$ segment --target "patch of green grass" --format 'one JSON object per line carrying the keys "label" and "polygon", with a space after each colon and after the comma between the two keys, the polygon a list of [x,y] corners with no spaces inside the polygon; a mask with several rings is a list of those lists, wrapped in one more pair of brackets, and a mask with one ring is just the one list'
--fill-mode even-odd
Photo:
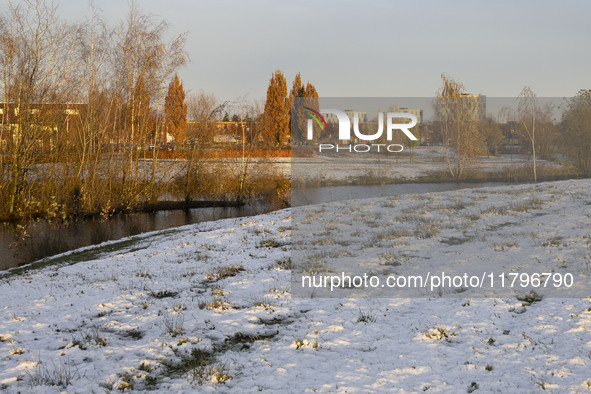
{"label": "patch of green grass", "polygon": [[150,295],[155,298],[157,299],[170,298],[175,297],[180,293],[167,290],[160,290],[156,292],[150,291]]}
{"label": "patch of green grass", "polygon": [[437,236],[440,232],[438,228],[435,224],[422,224],[417,226],[414,235],[419,238],[426,239],[431,238]]}
{"label": "patch of green grass", "polygon": [[[14,268],[0,273],[0,279],[15,276],[21,276],[28,272],[52,266],[65,265],[70,265],[85,261],[95,260],[106,254],[125,250],[129,252],[145,249],[148,245],[130,248],[147,238],[146,236],[137,236],[123,240],[88,248],[84,250],[54,257],[49,257],[27,265],[26,266]],[[176,233],[180,230],[174,229],[157,234],[159,236]]]}
{"label": "patch of green grass", "polygon": [[192,348],[190,357],[184,358],[178,363],[172,363],[166,362],[162,364],[165,368],[164,375],[167,376],[176,376],[189,373],[193,369],[200,366],[211,364],[215,360],[215,356],[213,351],[207,351],[202,349]]}
{"label": "patch of green grass", "polygon": [[455,336],[458,334],[454,331],[450,332],[444,327],[437,327],[433,329],[432,329],[424,335],[428,338],[436,340],[450,340],[450,338]]}
{"label": "patch of green grass", "polygon": [[139,340],[139,339],[143,338],[144,334],[140,330],[134,329],[133,329],[125,332],[125,336],[128,337],[129,337],[135,340]]}
{"label": "patch of green grass", "polygon": [[259,248],[264,248],[262,247],[269,248],[278,248],[284,246],[284,244],[276,240],[272,239],[263,239],[265,240],[261,240],[257,246]]}
{"label": "patch of green grass", "polygon": [[516,296],[517,299],[528,305],[530,305],[534,303],[542,301],[543,297],[533,290],[531,290],[525,293],[526,294]]}
{"label": "patch of green grass", "polygon": [[376,241],[389,240],[394,240],[399,238],[408,237],[409,235],[408,231],[406,230],[398,230],[390,229],[392,230],[382,231],[377,234],[375,238]]}
{"label": "patch of green grass", "polygon": [[517,242],[509,242],[507,243],[494,243],[494,250],[497,251],[504,251],[511,248],[517,248],[518,246]]}
{"label": "patch of green grass", "polygon": [[478,383],[474,382],[471,382],[467,389],[467,393],[471,393],[479,389],[479,387]]}
{"label": "patch of green grass", "polygon": [[481,210],[481,214],[490,215],[506,215],[507,213],[507,209],[504,207],[496,207],[492,206],[488,208],[482,211]]}
{"label": "patch of green grass", "polygon": [[78,346],[82,350],[86,350],[89,346],[93,346],[102,347],[107,346],[108,338],[101,333],[98,328],[94,327],[85,332],[81,333],[77,336],[74,336],[68,347],[73,347]]}
{"label": "patch of green grass", "polygon": [[211,281],[222,279],[228,277],[236,276],[240,272],[245,270],[244,265],[235,265],[231,266],[226,266],[218,267],[215,272],[211,272],[206,275],[206,278]]}
{"label": "patch of green grass", "polygon": [[207,301],[200,301],[198,305],[199,309],[212,310],[227,310],[231,309],[235,306],[230,303],[223,298],[218,296],[214,296],[211,300]]}
{"label": "patch of green grass", "polygon": [[533,197],[528,200],[520,203],[514,204],[511,206],[511,210],[517,212],[528,212],[532,210],[536,210],[542,208],[544,204],[544,201],[538,198],[534,197]]}
{"label": "patch of green grass", "polygon": [[324,246],[327,245],[332,245],[336,244],[336,240],[332,237],[327,234],[323,233],[324,234],[319,234],[319,238],[318,238],[313,241],[312,240],[312,245]]}
{"label": "patch of green grass", "polygon": [[292,324],[295,320],[288,318],[290,317],[273,317],[268,319],[264,319],[259,317],[258,320],[258,324],[269,325],[288,325]]}
{"label": "patch of green grass", "polygon": [[406,261],[407,260],[406,256],[399,256],[393,253],[388,252],[382,255],[383,262],[380,262],[380,265],[391,266],[395,267],[396,266],[400,266],[402,262]]}
{"label": "patch of green grass", "polygon": [[567,246],[561,242],[562,238],[563,237],[556,236],[542,243],[541,246],[546,247],[558,247]]}
{"label": "patch of green grass", "polygon": [[178,316],[170,315],[172,316],[165,317],[163,321],[163,335],[169,335],[172,337],[176,337],[184,334],[184,315],[176,315]]}
{"label": "patch of green grass", "polygon": [[278,260],[277,261],[277,265],[282,269],[287,270],[291,270],[292,268],[292,261],[291,257],[284,257]]}
{"label": "patch of green grass", "polygon": [[373,312],[372,308],[368,311],[362,311],[360,308],[359,311],[357,322],[369,323],[371,322],[372,323],[377,321],[377,314]]}
{"label": "patch of green grass", "polygon": [[300,348],[304,347],[305,343],[302,339],[297,339],[294,341],[296,348],[296,349],[300,349]]}
{"label": "patch of green grass", "polygon": [[20,355],[25,353],[25,350],[23,348],[19,348],[17,347],[12,349],[9,354],[12,355]]}
{"label": "patch of green grass", "polygon": [[227,293],[223,288],[218,286],[215,286],[210,288],[211,295],[214,296],[224,297]]}
{"label": "patch of green grass", "polygon": [[57,365],[53,364],[52,368],[50,368],[40,361],[34,371],[25,370],[28,376],[31,386],[40,386],[45,385],[65,387],[69,386],[72,381],[79,378],[79,373],[70,366],[61,362]]}
{"label": "patch of green grass", "polygon": [[299,270],[304,273],[311,275],[316,275],[320,273],[324,273],[333,272],[333,271],[327,264],[326,258],[329,256],[325,253],[321,252],[310,256],[302,265],[301,267],[298,266]]}
{"label": "patch of green grass", "polygon": [[466,208],[474,205],[475,204],[471,202],[457,201],[456,201],[452,203],[452,204],[444,206],[442,208],[447,210],[451,210],[458,211],[466,209]]}
{"label": "patch of green grass", "polygon": [[270,308],[274,306],[274,304],[269,296],[265,294],[262,294],[258,295],[253,295],[251,298],[251,303],[253,307],[262,307],[266,309]]}
{"label": "patch of green grass", "polygon": [[135,276],[138,277],[140,277],[150,279],[152,278],[152,276],[149,272],[144,270],[145,271],[138,271]]}
{"label": "patch of green grass", "polygon": [[218,362],[218,363],[211,365],[202,364],[191,369],[188,373],[188,375],[192,382],[201,385],[208,383],[220,384],[224,383],[231,378],[230,371],[228,367],[223,362]]}
{"label": "patch of green grass", "polygon": [[439,240],[439,242],[448,245],[452,246],[456,245],[460,245],[471,241],[473,239],[470,237],[452,237],[448,238]]}
{"label": "patch of green grass", "polygon": [[238,332],[233,335],[228,337],[224,340],[224,344],[222,348],[217,350],[226,350],[230,348],[234,349],[243,350],[248,349],[254,342],[264,340],[262,341],[271,339],[277,335],[277,332],[265,334],[260,333],[254,334],[247,334],[240,332]]}
{"label": "patch of green grass", "polygon": [[128,373],[124,373],[123,375],[120,375],[120,380],[117,385],[112,388],[114,388],[122,392],[128,390],[133,391],[134,389],[134,380],[132,376]]}

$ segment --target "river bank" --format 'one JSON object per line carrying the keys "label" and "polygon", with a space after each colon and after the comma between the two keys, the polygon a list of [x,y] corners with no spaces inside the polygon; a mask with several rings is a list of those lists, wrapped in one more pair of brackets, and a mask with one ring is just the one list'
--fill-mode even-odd
{"label": "river bank", "polygon": [[[268,391],[372,391],[399,390],[515,392],[556,391],[586,391],[591,385],[588,372],[591,337],[591,300],[587,298],[551,298],[540,288],[537,297],[523,297],[520,290],[504,297],[476,298],[471,290],[427,298],[302,297],[294,293],[292,277],[295,261],[290,260],[294,207],[259,216],[203,223],[151,234],[72,262],[65,255],[57,264],[0,279],[3,304],[0,332],[0,389],[6,392],[29,391],[37,392],[130,390],[249,392]],[[436,264],[444,256],[479,261],[488,265],[534,263],[545,269],[569,270],[581,284],[588,283],[590,180],[578,180],[484,188],[349,201],[345,206],[370,228],[344,243],[349,250],[365,244],[395,254],[382,269],[410,269],[418,263]],[[303,213],[315,215],[343,202],[302,207]],[[388,226],[397,233],[389,237]],[[465,230],[474,236],[461,236]]]}

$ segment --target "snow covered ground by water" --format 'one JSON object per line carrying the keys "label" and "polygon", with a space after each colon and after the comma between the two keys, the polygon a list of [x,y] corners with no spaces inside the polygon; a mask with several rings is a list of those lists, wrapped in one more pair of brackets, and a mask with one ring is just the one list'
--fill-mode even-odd
{"label": "snow covered ground by water", "polygon": [[[103,392],[112,390],[177,392],[210,391],[245,392],[381,392],[385,391],[470,392],[589,392],[591,388],[591,298],[536,298],[519,301],[514,295],[501,298],[446,297],[416,298],[305,298],[292,295],[290,243],[293,211],[289,209],[265,215],[198,224],[129,239],[117,251],[89,256],[87,260],[69,264],[69,256],[63,256],[60,264],[0,278],[0,392]],[[578,280],[591,274],[591,180],[580,180],[451,192],[354,201],[347,204],[350,210],[386,223],[388,218],[437,214],[438,232],[427,233],[420,219],[397,222],[401,231],[389,239],[398,256],[425,241],[416,258],[435,259],[451,247],[460,250],[478,247],[478,256],[493,264],[501,258],[543,256],[545,264],[566,265]],[[449,223],[461,217],[467,232],[487,229],[487,239],[466,237],[462,244],[449,245],[450,233],[459,229],[438,224]],[[314,215],[322,206],[303,207]]]}
{"label": "snow covered ground by water", "polygon": [[[332,153],[318,154],[314,157],[304,158],[295,157],[291,159],[274,159],[275,164],[281,173],[296,179],[330,180],[335,181],[363,177],[376,177],[401,181],[410,181],[439,172],[448,173],[448,165],[445,158],[445,148],[440,146],[421,146],[413,148],[412,157],[410,152],[405,150],[403,154],[389,153],[383,154],[349,153],[345,152],[338,155]],[[476,172],[501,172],[526,166],[531,171],[532,162],[529,157],[518,154],[507,154],[496,156],[485,156],[477,157],[466,163],[465,170]],[[538,166],[561,167],[557,161],[538,160]]]}

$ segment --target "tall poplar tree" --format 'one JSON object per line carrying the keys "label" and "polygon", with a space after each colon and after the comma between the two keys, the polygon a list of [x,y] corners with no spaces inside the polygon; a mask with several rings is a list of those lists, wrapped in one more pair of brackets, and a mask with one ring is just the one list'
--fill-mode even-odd
{"label": "tall poplar tree", "polygon": [[271,77],[267,92],[267,97],[264,110],[263,121],[264,134],[267,142],[272,143],[278,147],[282,146],[289,141],[290,134],[289,127],[289,104],[287,98],[287,89],[285,77],[280,70],[276,70]]}
{"label": "tall poplar tree", "polygon": [[169,134],[173,136],[176,143],[181,143],[186,140],[187,118],[187,106],[185,102],[185,93],[182,82],[179,79],[177,74],[175,74],[168,87],[167,94],[165,98],[165,117],[166,129]]}
{"label": "tall poplar tree", "polygon": [[[309,112],[302,107],[314,108],[317,112],[319,109],[318,99],[318,94],[314,86],[308,81],[304,87],[302,82],[300,73],[298,73],[294,79],[288,100],[290,104],[290,108],[293,112],[291,119],[290,117],[290,128],[292,132],[297,134],[291,136],[294,141],[303,142],[305,138],[304,134],[307,128],[306,124],[309,117],[306,113]],[[294,119],[297,119],[297,124],[291,124]],[[297,98],[306,98],[306,100],[297,100]]]}

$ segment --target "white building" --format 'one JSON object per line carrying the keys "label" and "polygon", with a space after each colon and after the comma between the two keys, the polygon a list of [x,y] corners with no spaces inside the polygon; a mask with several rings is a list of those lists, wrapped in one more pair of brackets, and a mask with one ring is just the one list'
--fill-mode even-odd
{"label": "white building", "polygon": [[[348,110],[344,110],[345,113],[349,118],[352,125],[354,121],[354,113],[358,113],[360,123],[368,121],[367,120],[367,112],[362,111]],[[338,119],[336,115],[331,113],[327,113],[323,115],[327,123],[338,123]]]}
{"label": "white building", "polygon": [[483,121],[486,117],[486,96],[478,94],[474,94],[462,93],[460,97],[437,97],[437,111],[440,116],[448,111],[447,106],[452,104],[455,100],[466,100],[465,104],[470,104],[461,106],[468,111],[465,116],[470,116],[470,120],[477,121]]}

